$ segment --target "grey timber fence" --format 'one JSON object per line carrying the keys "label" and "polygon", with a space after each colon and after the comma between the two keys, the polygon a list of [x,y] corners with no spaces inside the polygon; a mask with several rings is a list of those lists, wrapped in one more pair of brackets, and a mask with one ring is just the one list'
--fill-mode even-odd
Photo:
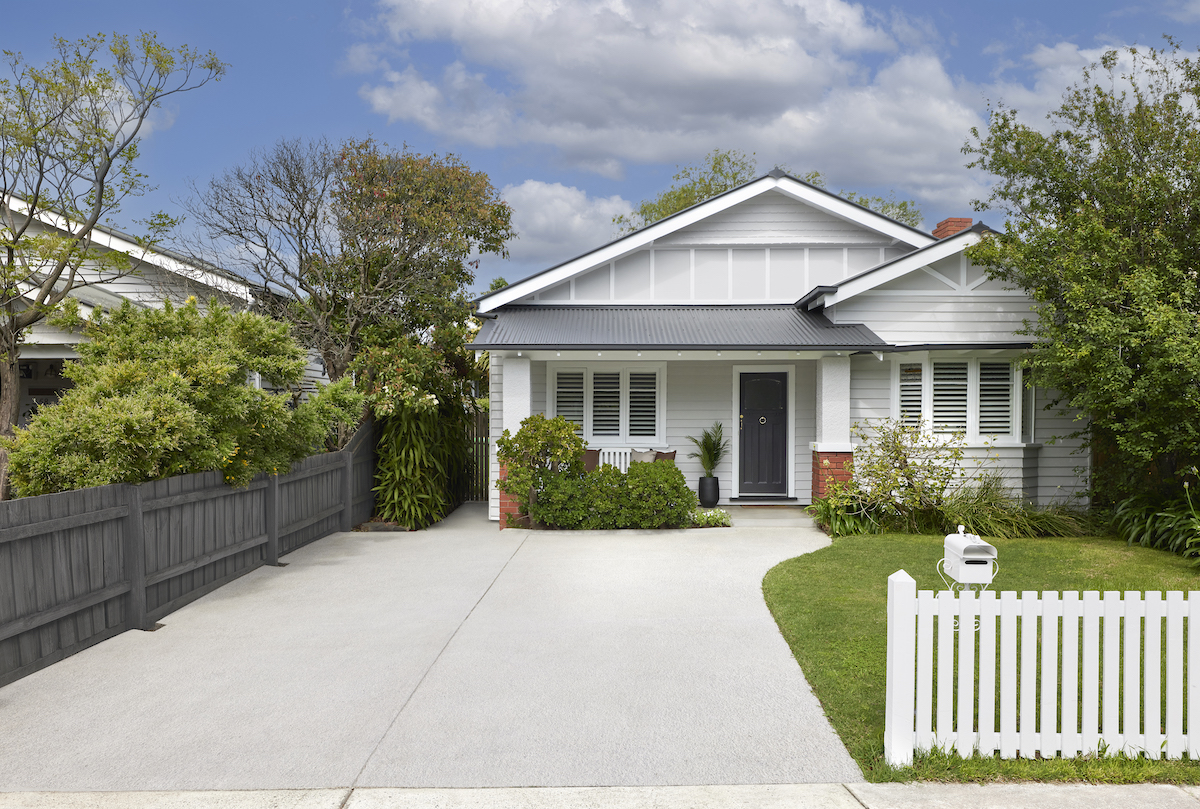
{"label": "grey timber fence", "polygon": [[280,556],[337,531],[346,531],[371,518],[374,508],[374,444],[372,423],[365,423],[342,451],[312,456],[294,465],[286,475],[260,476],[243,488],[228,487],[219,471],[187,475],[136,485],[120,484],[0,502],[0,687],[128,629],[150,629],[158,619],[261,565],[278,565]]}

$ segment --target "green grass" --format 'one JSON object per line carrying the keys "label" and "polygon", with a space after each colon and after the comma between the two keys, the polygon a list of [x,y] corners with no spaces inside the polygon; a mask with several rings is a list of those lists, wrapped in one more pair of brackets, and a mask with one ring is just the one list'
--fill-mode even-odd
{"label": "green grass", "polygon": [[[1194,762],[1123,758],[1035,759],[1002,760],[977,755],[969,760],[938,753],[918,756],[912,768],[892,769],[883,760],[887,576],[903,567],[916,580],[918,589],[945,589],[934,567],[943,552],[943,538],[892,534],[839,538],[828,548],[781,563],[767,573],[762,586],[768,606],[834,727],[869,781],[923,780],[960,781],[1025,780],[1109,783],[1200,783],[1200,767]],[[1107,538],[1082,538],[989,540],[997,547],[1000,568],[992,590],[1118,590],[1200,590],[1200,573],[1181,557]]]}

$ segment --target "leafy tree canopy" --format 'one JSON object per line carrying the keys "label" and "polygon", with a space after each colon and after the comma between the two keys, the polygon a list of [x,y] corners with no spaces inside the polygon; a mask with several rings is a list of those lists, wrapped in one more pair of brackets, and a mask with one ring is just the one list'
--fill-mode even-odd
{"label": "leafy tree canopy", "polygon": [[220,245],[225,266],[232,265],[264,283],[261,304],[267,312],[292,324],[301,341],[321,354],[331,379],[341,379],[364,346],[372,329],[414,334],[468,316],[465,288],[474,279],[468,258],[473,252],[506,255],[505,241],[513,236],[510,210],[484,173],[474,171],[455,156],[420,155],[404,149],[396,151],[369,139],[333,146],[325,141],[282,140],[269,151],[253,153],[249,161],[214,179],[187,204],[191,214]]}
{"label": "leafy tree canopy", "polygon": [[[647,226],[666,217],[751,181],[758,176],[755,154],[731,149],[714,149],[700,163],[681,167],[673,177],[675,184],[652,199],[642,201],[630,215],[620,214],[612,218],[619,234],[629,233]],[[921,214],[914,201],[897,201],[893,194],[886,197],[870,196],[842,190],[837,195],[914,227],[920,227],[922,220]],[[821,188],[827,187],[821,172],[813,171],[797,177]]]}
{"label": "leafy tree canopy", "polygon": [[[127,302],[108,316],[96,315],[84,326],[88,342],[79,343],[80,362],[68,363],[63,372],[76,383],[56,404],[40,409],[27,429],[17,428],[14,438],[3,440],[10,452],[10,477],[17,495],[26,496],[120,482],[135,483],[186,473],[221,470],[229,483],[242,485],[259,472],[286,471],[292,462],[317,451],[335,423],[355,424],[362,410],[362,396],[352,390],[349,379],[327,387],[296,405],[292,389],[303,379],[304,352],[288,334],[288,326],[260,315],[211,305],[203,312],[192,298],[185,306],[142,310]],[[249,384],[255,376],[282,391],[270,392]]]}
{"label": "leafy tree canopy", "polygon": [[[167,48],[150,32],[135,37],[97,35],[74,42],[56,38],[57,57],[41,68],[26,63],[20,53],[3,51],[10,77],[0,79],[0,435],[11,435],[19,412],[18,353],[27,330],[54,310],[75,287],[110,280],[135,271],[143,250],[130,253],[99,248],[92,240],[95,226],[110,223],[125,198],[142,194],[150,187],[137,168],[138,143],[149,115],[162,99],[220,79],[226,68],[211,52],[204,54],[187,47]],[[139,247],[150,248],[175,222],[161,213],[144,223],[149,231]],[[0,448],[0,497],[4,497],[6,453]],[[39,217],[50,216],[59,225],[52,230],[41,225]]]}
{"label": "leafy tree canopy", "polygon": [[1094,482],[1100,495],[1118,496],[1155,487],[1178,488],[1180,471],[1196,462],[1200,451],[1200,249],[1200,68],[1169,39],[1167,49],[1110,51],[1083,72],[1045,124],[1029,125],[1014,109],[995,105],[986,131],[974,131],[963,152],[974,157],[970,164],[995,176],[989,199],[975,202],[977,210],[999,209],[1007,215],[1004,232],[970,249],[974,262],[992,267],[992,275],[1031,291],[1037,315],[1024,330],[1038,341],[1030,360],[1034,382],[1060,392],[1061,402],[1078,409],[1091,421],[1086,436],[1101,460],[1103,475]]}

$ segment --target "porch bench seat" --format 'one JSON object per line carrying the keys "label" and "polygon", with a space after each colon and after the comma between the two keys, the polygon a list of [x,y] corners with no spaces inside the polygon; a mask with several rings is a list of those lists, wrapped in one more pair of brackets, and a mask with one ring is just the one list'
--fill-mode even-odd
{"label": "porch bench seat", "polygon": [[[604,464],[609,464],[626,473],[632,460],[652,461],[659,460],[669,460],[674,463],[676,451],[665,452],[652,450],[639,451],[629,447],[614,447],[612,448],[588,448],[584,454],[584,465],[585,471],[592,471]],[[647,452],[653,453],[653,457],[644,457],[634,458],[635,453],[640,455]]]}

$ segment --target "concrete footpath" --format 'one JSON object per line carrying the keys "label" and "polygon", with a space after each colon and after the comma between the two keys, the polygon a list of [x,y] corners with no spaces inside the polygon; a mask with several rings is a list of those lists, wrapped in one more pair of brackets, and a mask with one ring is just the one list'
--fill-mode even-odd
{"label": "concrete footpath", "polygon": [[1155,785],[1111,786],[1016,784],[974,785],[853,783],[831,784],[727,786],[440,789],[372,788],[305,790],[88,793],[0,793],[0,809],[1143,809],[1197,809],[1200,805],[1200,788]]}

